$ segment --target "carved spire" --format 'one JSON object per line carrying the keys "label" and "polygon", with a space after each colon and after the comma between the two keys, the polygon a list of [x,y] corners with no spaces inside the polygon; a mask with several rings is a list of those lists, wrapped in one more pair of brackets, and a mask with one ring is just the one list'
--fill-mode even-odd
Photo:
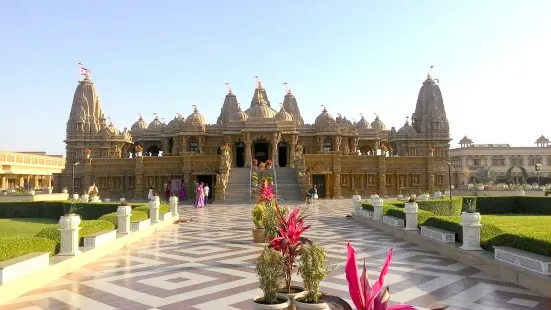
{"label": "carved spire", "polygon": [[[416,106],[415,112],[412,117],[412,125],[418,132],[447,133],[449,137],[449,125],[446,114],[442,94],[438,84],[436,82],[432,77],[431,70],[426,79],[420,89]],[[430,70],[435,67],[432,65]]]}
{"label": "carved spire", "polygon": [[67,134],[76,131],[76,123],[84,123],[83,127],[79,130],[86,132],[96,133],[101,130],[102,119],[104,114],[98,92],[94,83],[90,78],[90,71],[84,71],[85,78],[79,82],[74,93],[71,110],[67,126]]}
{"label": "carved spire", "polygon": [[256,85],[257,85],[251,101],[251,108],[262,101],[263,100],[267,106],[271,107],[265,88],[263,87],[261,82],[258,76],[255,76]]}

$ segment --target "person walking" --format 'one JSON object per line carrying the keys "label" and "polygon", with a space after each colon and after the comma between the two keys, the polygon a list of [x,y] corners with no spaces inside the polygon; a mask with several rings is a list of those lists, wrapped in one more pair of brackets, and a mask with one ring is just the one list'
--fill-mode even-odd
{"label": "person walking", "polygon": [[208,185],[208,183],[205,183],[203,188],[204,194],[204,206],[206,206],[207,205],[210,189]]}
{"label": "person walking", "polygon": [[148,199],[150,202],[153,198],[153,187],[151,187],[150,186],[148,195]]}
{"label": "person walking", "polygon": [[196,192],[196,196],[195,207],[199,208],[203,208],[204,206],[204,192],[202,183],[200,183],[197,185]]}

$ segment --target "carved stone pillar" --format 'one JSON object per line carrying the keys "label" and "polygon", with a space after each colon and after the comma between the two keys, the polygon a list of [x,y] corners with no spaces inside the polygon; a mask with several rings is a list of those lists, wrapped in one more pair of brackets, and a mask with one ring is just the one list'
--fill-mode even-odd
{"label": "carved stone pillar", "polygon": [[281,133],[277,133],[277,132],[272,134],[272,152],[273,166],[275,167],[279,167],[278,150],[278,145],[281,138]]}
{"label": "carved stone pillar", "polygon": [[289,156],[291,165],[292,164],[295,165],[295,151],[298,144],[298,135],[294,135],[292,136],[291,149],[289,152],[290,156]]}
{"label": "carved stone pillar", "polygon": [[163,138],[162,141],[162,147],[163,155],[167,155],[169,154],[168,149],[169,149],[169,145],[168,138]]}
{"label": "carved stone pillar", "polygon": [[352,148],[351,152],[355,154],[357,154],[358,150],[358,147],[359,139],[356,137],[352,139]]}
{"label": "carved stone pillar", "polygon": [[342,137],[340,136],[336,136],[335,139],[335,146],[334,151],[339,152],[340,152],[340,148],[342,141]]}
{"label": "carved stone pillar", "polygon": [[201,136],[197,138],[199,151],[198,150],[198,154],[203,155],[204,153],[205,146],[205,142],[206,140],[204,136]]}
{"label": "carved stone pillar", "polygon": [[186,136],[180,136],[180,156],[183,156],[188,150],[187,142],[188,140]]}
{"label": "carved stone pillar", "polygon": [[135,170],[135,181],[134,198],[137,199],[142,199],[144,196],[144,179],[143,172],[144,174],[143,165],[143,157],[136,157],[135,159],[136,163]]}
{"label": "carved stone pillar", "polygon": [[319,153],[323,153],[324,149],[323,150],[324,144],[324,136],[319,136],[317,137],[318,151]]}
{"label": "carved stone pillar", "polygon": [[250,135],[250,133],[246,132],[247,133],[243,133],[243,141],[245,145],[245,158],[244,163],[245,161],[245,167],[251,167],[252,161],[251,163],[252,151],[252,141]]}
{"label": "carved stone pillar", "polygon": [[387,195],[386,182],[386,164],[385,157],[381,156],[378,156],[379,165],[378,169],[379,177],[379,183],[378,194],[382,196],[386,196]]}
{"label": "carved stone pillar", "polygon": [[349,139],[348,137],[344,137],[343,140],[343,153],[344,155],[348,155],[350,154]]}

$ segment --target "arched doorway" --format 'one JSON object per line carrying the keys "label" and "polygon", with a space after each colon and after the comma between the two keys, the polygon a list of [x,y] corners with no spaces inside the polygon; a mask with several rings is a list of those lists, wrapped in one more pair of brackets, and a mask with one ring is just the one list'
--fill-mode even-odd
{"label": "arched doorway", "polygon": [[158,156],[159,154],[160,149],[156,144],[152,144],[154,145],[149,146],[146,151],[151,156]]}
{"label": "arched doorway", "polygon": [[243,142],[236,142],[235,146],[236,154],[236,159],[235,159],[237,168],[238,167],[244,167],[245,163],[245,157],[244,159],[245,150],[245,146]]}
{"label": "arched doorway", "polygon": [[287,157],[288,151],[287,153],[288,147],[288,143],[286,142],[280,142],[278,145],[278,161],[279,167],[286,167],[287,165],[287,161],[288,161]]}

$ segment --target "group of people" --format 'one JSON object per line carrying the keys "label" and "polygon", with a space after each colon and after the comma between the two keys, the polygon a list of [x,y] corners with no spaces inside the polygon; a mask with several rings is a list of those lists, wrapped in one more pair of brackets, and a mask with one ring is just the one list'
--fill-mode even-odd
{"label": "group of people", "polygon": [[209,195],[210,189],[207,183],[205,183],[201,182],[197,184],[196,193],[196,200],[194,206],[194,207],[198,208],[202,208],[207,205],[208,201],[208,197]]}

